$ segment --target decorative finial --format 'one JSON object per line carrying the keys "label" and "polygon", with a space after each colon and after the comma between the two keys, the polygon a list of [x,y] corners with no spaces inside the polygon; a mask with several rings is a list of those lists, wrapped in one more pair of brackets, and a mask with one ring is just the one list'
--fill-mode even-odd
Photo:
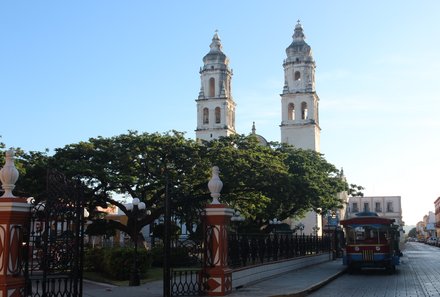
{"label": "decorative finial", "polygon": [[223,184],[219,177],[219,173],[220,173],[219,167],[215,166],[213,167],[212,168],[212,176],[208,184],[208,187],[211,193],[211,198],[212,196],[213,200],[210,204],[220,204],[219,200],[218,199],[220,196],[220,192],[223,186]]}
{"label": "decorative finial", "polygon": [[256,133],[255,121],[254,123],[253,121],[252,130],[252,134],[255,135]]}
{"label": "decorative finial", "polygon": [[0,171],[0,178],[4,192],[4,193],[1,198],[13,198],[16,197],[12,194],[12,190],[15,188],[15,184],[18,179],[19,175],[18,171],[15,166],[14,161],[14,152],[11,148],[11,150],[6,151],[6,159],[5,164],[1,170]]}
{"label": "decorative finial", "polygon": [[221,40],[220,42],[220,37],[218,35],[218,30],[215,30],[215,33],[212,39],[212,43],[210,45],[211,52],[214,51],[221,51],[222,49]]}

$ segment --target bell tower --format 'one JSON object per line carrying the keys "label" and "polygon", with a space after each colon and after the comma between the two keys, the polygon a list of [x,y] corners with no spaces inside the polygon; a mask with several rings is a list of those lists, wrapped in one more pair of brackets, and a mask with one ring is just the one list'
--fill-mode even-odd
{"label": "bell tower", "polygon": [[233,100],[231,90],[231,84],[232,70],[228,67],[229,60],[222,50],[222,44],[216,30],[210,45],[210,51],[203,57],[204,66],[200,68],[201,87],[197,101],[197,121],[196,136],[197,140],[209,141],[224,136],[228,136],[235,133],[235,108],[236,104]]}
{"label": "bell tower", "polygon": [[292,42],[286,50],[287,57],[283,62],[285,82],[281,96],[282,122],[281,120],[281,142],[289,144],[299,148],[320,151],[320,131],[318,114],[319,100],[315,90],[315,62],[313,58],[311,48],[305,41],[305,37],[302,26],[299,20],[295,27]]}

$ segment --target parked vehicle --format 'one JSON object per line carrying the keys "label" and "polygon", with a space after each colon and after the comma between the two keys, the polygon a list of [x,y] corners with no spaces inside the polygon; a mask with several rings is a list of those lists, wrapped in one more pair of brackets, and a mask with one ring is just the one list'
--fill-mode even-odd
{"label": "parked vehicle", "polygon": [[436,244],[437,246],[437,238],[435,237],[429,237],[426,241],[427,244],[435,246]]}
{"label": "parked vehicle", "polygon": [[395,220],[382,217],[373,212],[364,212],[356,214],[357,216],[340,222],[345,229],[346,245],[343,260],[344,265],[347,265],[349,272],[366,267],[381,267],[386,269],[390,272],[394,272],[397,264],[399,266],[401,253],[399,249],[399,237],[398,226],[394,224]]}

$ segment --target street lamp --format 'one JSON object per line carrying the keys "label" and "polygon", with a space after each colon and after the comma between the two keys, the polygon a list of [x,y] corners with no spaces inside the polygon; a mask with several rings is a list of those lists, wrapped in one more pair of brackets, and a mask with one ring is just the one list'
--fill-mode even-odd
{"label": "street lamp", "polygon": [[302,223],[300,223],[296,225],[295,228],[295,234],[297,230],[300,230],[300,234],[302,235],[304,228],[304,224]]}
{"label": "street lamp", "polygon": [[140,286],[140,279],[138,263],[137,247],[138,243],[138,236],[139,232],[138,227],[138,221],[143,218],[144,214],[150,215],[152,211],[146,210],[146,205],[144,202],[140,202],[139,198],[133,198],[132,202],[125,205],[126,209],[130,214],[133,221],[133,228],[134,232],[133,236],[134,246],[134,252],[133,256],[132,267],[130,275],[129,286]]}
{"label": "street lamp", "polygon": [[[232,231],[234,231],[237,235],[239,231],[239,223],[245,220],[245,218],[241,215],[240,211],[236,210],[235,210],[231,218],[231,221]],[[235,228],[234,229],[234,224],[235,226]],[[233,223],[237,223],[235,224]]]}
{"label": "street lamp", "polygon": [[276,218],[272,219],[274,220],[269,220],[269,224],[272,225],[273,225],[272,233],[276,233],[277,229],[276,231],[276,226],[282,224],[282,221],[280,221]]}
{"label": "street lamp", "polygon": [[312,227],[313,232],[316,237],[318,233],[318,232],[320,229],[321,228],[317,226],[313,226],[315,227]]}
{"label": "street lamp", "polygon": [[231,217],[231,221],[240,222],[245,220],[246,219],[242,216],[241,215],[240,211],[236,210],[235,209],[233,216]]}

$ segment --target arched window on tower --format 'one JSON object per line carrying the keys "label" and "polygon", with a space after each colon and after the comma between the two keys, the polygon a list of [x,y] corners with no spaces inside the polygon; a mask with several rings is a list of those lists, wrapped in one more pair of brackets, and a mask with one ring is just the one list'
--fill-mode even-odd
{"label": "arched window on tower", "polygon": [[295,120],[295,107],[293,103],[289,103],[288,108],[288,120]]}
{"label": "arched window on tower", "polygon": [[306,120],[308,116],[308,111],[307,104],[306,102],[302,102],[301,107],[301,112],[302,110],[301,116],[302,120]]}
{"label": "arched window on tower", "polygon": [[299,71],[297,71],[294,73],[294,77],[295,81],[297,81],[301,80],[301,75]]}
{"label": "arched window on tower", "polygon": [[209,110],[208,108],[204,108],[203,111],[203,124],[209,124]]}
{"label": "arched window on tower", "polygon": [[209,83],[209,96],[211,97],[215,97],[215,80],[214,78],[210,78]]}
{"label": "arched window on tower", "polygon": [[215,110],[215,123],[217,123],[217,124],[221,122],[221,112],[220,107],[216,107]]}

